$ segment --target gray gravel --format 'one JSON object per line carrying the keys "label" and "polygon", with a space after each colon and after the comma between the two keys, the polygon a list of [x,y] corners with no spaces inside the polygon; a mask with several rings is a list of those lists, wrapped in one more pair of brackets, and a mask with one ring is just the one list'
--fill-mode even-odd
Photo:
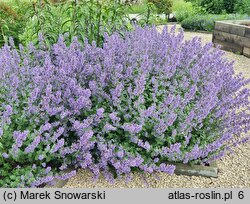
{"label": "gray gravel", "polygon": [[[243,145],[236,150],[234,155],[228,155],[222,159],[217,162],[219,170],[218,178],[209,178],[199,177],[191,176],[193,177],[185,176],[170,175],[163,173],[158,173],[157,176],[146,174],[143,178],[139,173],[134,174],[133,179],[128,183],[125,182],[126,179],[118,180],[113,184],[109,183],[101,176],[95,183],[92,178],[92,174],[87,170],[79,170],[76,176],[70,179],[64,188],[92,188],[96,187],[101,188],[138,188],[142,187],[163,188],[192,188],[225,187],[242,187],[250,188],[250,143]],[[226,52],[225,57],[229,59],[235,61],[235,72],[237,73],[241,72],[246,76],[244,77],[250,78],[250,59],[243,56],[228,52]],[[185,32],[185,39],[188,40],[196,36],[201,37],[203,42],[211,42],[212,38],[212,34],[188,32]]]}

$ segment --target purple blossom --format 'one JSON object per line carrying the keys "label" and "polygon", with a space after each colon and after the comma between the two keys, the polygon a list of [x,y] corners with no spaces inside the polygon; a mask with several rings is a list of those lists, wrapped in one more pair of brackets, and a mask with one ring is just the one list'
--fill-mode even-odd
{"label": "purple blossom", "polygon": [[90,130],[86,132],[80,137],[80,145],[82,146],[87,145],[87,144],[94,134],[95,133],[91,130]]}
{"label": "purple blossom", "polygon": [[5,152],[1,154],[3,155],[2,156],[7,159],[8,157],[9,159],[9,155]]}
{"label": "purple blossom", "polygon": [[43,155],[39,155],[38,158],[40,161],[43,160],[44,156]]}
{"label": "purple blossom", "polygon": [[120,121],[120,118],[118,117],[116,112],[112,112],[114,113],[110,113],[109,116],[113,123],[116,123]]}
{"label": "purple blossom", "polygon": [[97,116],[102,117],[103,117],[103,114],[105,110],[103,108],[99,108],[98,110],[97,108]]}
{"label": "purple blossom", "polygon": [[112,124],[107,123],[106,125],[105,123],[104,130],[108,132],[111,131],[115,131],[116,129],[117,128],[111,125]]}
{"label": "purple blossom", "polygon": [[60,176],[56,176],[56,178],[62,180],[66,180],[76,175],[76,171],[74,170],[68,173],[63,174],[65,175]]}
{"label": "purple blossom", "polygon": [[47,174],[51,171],[51,167],[47,167],[45,170],[45,174]]}
{"label": "purple blossom", "polygon": [[9,105],[8,104],[5,108],[4,116],[7,117],[11,115],[13,111],[13,108]]}
{"label": "purple blossom", "polygon": [[0,138],[3,134],[3,130],[0,126]]}
{"label": "purple blossom", "polygon": [[36,147],[37,147],[41,140],[41,136],[37,136],[29,146],[25,148],[25,152],[28,153],[29,153],[33,152]]}
{"label": "purple blossom", "polygon": [[167,165],[163,163],[161,164],[160,165],[158,169],[158,171],[163,172],[170,174],[173,174],[175,170],[175,166],[173,165]]}
{"label": "purple blossom", "polygon": [[62,139],[58,140],[58,141],[54,147],[52,148],[51,153],[53,153],[57,152],[60,148],[64,146],[64,144],[65,140],[63,139]]}
{"label": "purple blossom", "polygon": [[51,129],[52,127],[53,126],[49,123],[47,123],[41,127],[41,133],[42,133]]}
{"label": "purple blossom", "polygon": [[67,167],[67,165],[66,164],[62,164],[59,169],[61,170],[65,170]]}
{"label": "purple blossom", "polygon": [[124,151],[123,150],[119,150],[117,153],[117,155],[119,158],[123,158],[124,154]]}
{"label": "purple blossom", "polygon": [[132,124],[126,123],[121,127],[124,129],[124,130],[129,132],[133,134],[137,134],[138,133],[142,130],[142,126],[137,124],[131,123]]}
{"label": "purple blossom", "polygon": [[15,140],[15,144],[16,142],[17,147],[21,147],[23,142],[24,141],[25,141],[27,136],[29,132],[27,131],[22,132],[18,131],[16,131],[13,133],[13,137]]}
{"label": "purple blossom", "polygon": [[150,146],[151,147],[149,143],[147,141],[145,142],[141,141],[143,140],[138,140],[137,144],[139,144],[137,145],[147,150],[150,150]]}
{"label": "purple blossom", "polygon": [[119,99],[122,93],[123,87],[123,83],[122,85],[121,83],[117,85],[116,88],[111,90],[111,94],[112,98],[114,104],[118,104],[119,103]]}
{"label": "purple blossom", "polygon": [[172,132],[172,137],[175,137],[177,134],[177,130],[175,128]]}
{"label": "purple blossom", "polygon": [[56,141],[63,133],[64,132],[64,128],[62,127],[60,127],[54,135],[53,137],[53,141]]}

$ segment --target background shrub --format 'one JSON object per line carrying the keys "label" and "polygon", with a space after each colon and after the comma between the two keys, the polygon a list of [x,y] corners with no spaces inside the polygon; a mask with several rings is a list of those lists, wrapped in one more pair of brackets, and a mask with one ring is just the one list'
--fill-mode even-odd
{"label": "background shrub", "polygon": [[157,25],[166,24],[168,19],[164,16],[162,14],[164,13],[159,12],[159,11],[155,5],[155,4],[150,1],[146,0],[144,0],[139,3],[135,4],[131,4],[128,8],[127,12],[131,14],[137,14],[137,17],[133,19],[133,17],[131,20],[143,27],[145,26],[152,25]]}
{"label": "background shrub", "polygon": [[23,31],[27,20],[26,15],[28,15],[33,5],[28,2],[21,2],[17,0],[12,0],[14,1],[1,1],[0,4],[0,46],[1,46],[6,42],[7,42],[9,37],[12,36],[16,44],[20,44],[19,36]]}
{"label": "background shrub", "polygon": [[234,8],[237,3],[240,3],[238,2],[242,0],[223,0],[223,2],[224,10],[228,13],[234,13],[235,12],[235,8]]}
{"label": "background shrub", "polygon": [[209,32],[213,31],[215,23],[215,21],[224,20],[233,20],[244,19],[248,17],[246,15],[234,14],[216,15],[207,14],[205,15],[197,15],[189,17],[181,22],[181,26],[186,29],[193,30],[198,30],[209,31]]}
{"label": "background shrub", "polygon": [[117,33],[110,36],[105,36],[103,48],[98,48],[95,43],[89,44],[86,40],[82,46],[75,38],[68,48],[61,38],[49,49],[41,42],[38,49],[31,45],[26,50],[21,47],[20,52],[7,45],[0,49],[0,66],[1,70],[0,93],[0,167],[1,175],[0,186],[8,187],[39,186],[52,181],[54,177],[68,178],[76,173],[73,171],[65,175],[60,175],[60,170],[73,166],[91,170],[96,177],[101,171],[109,181],[124,174],[128,176],[134,171],[147,172],[162,172],[173,173],[175,165],[165,165],[166,161],[188,163],[208,163],[223,156],[232,147],[248,141],[249,137],[245,137],[240,134],[249,130],[249,89],[242,87],[250,82],[240,75],[234,77],[233,64],[223,58],[223,52],[209,44],[203,46],[198,38],[183,42],[183,33],[174,34],[174,27],[169,33],[165,27],[161,34],[154,28],[137,28],[132,32],[128,32],[122,37]]}
{"label": "background shrub", "polygon": [[166,19],[164,19],[160,18],[157,14],[157,9],[155,5],[151,2],[147,2],[146,0],[144,10],[138,14],[139,18],[139,21],[136,23],[138,24],[142,27],[146,26],[155,25],[159,22],[158,21],[165,21],[166,23]]}
{"label": "background shrub", "polygon": [[217,14],[230,13],[228,14],[234,13],[249,14],[250,1],[248,0],[185,0],[191,2],[196,5],[199,6],[200,6],[206,10],[206,12],[213,14]]}
{"label": "background shrub", "polygon": [[127,3],[127,5],[129,5],[127,12],[128,10],[128,13],[133,14],[138,14],[144,12],[146,10],[147,4],[148,3],[147,0],[143,0],[137,3]]}
{"label": "background shrub", "polygon": [[127,29],[128,29],[129,25],[126,14],[126,7],[117,0],[116,1],[106,0],[101,2],[97,0],[81,0],[79,1],[74,1],[70,2],[53,4],[47,3],[43,4],[41,3],[35,4],[33,15],[31,15],[24,32],[20,37],[23,43],[27,44],[31,41],[37,44],[38,42],[38,34],[41,33],[45,38],[48,44],[56,43],[59,36],[61,34],[65,35],[65,40],[70,43],[76,35],[78,39],[82,43],[86,37],[90,42],[95,41],[99,47],[102,45],[104,32],[110,34],[116,31],[122,32]]}
{"label": "background shrub", "polygon": [[181,26],[186,29],[193,30],[197,30],[212,31],[214,27],[215,20],[211,18],[213,16],[209,15],[197,15],[193,16],[183,20],[181,23]]}
{"label": "background shrub", "polygon": [[250,0],[237,0],[234,6],[234,11],[242,14],[248,14],[246,15],[250,16]]}
{"label": "background shrub", "polygon": [[162,13],[166,15],[167,17],[172,11],[173,1],[171,0],[148,0],[148,2],[150,2],[154,4],[156,6],[158,14],[161,14]]}
{"label": "background shrub", "polygon": [[178,0],[173,2],[173,11],[174,15],[178,22],[180,22],[187,18],[196,14],[197,13],[197,9],[195,8],[191,2],[186,2],[183,0]]}
{"label": "background shrub", "polygon": [[250,15],[249,11],[250,5],[250,0],[224,0],[224,6],[227,13],[237,13],[246,14]]}
{"label": "background shrub", "polygon": [[[226,9],[224,5],[224,0],[201,0],[199,4],[199,6],[203,7],[208,13],[216,14],[220,14],[224,12],[225,10],[226,12]],[[230,6],[227,7],[230,8]],[[228,0],[230,1],[232,0]]]}

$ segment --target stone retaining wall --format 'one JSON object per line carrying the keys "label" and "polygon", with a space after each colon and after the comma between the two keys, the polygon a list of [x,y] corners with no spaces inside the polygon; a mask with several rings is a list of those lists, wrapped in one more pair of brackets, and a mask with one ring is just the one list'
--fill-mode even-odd
{"label": "stone retaining wall", "polygon": [[250,27],[241,24],[250,24],[250,20],[240,20],[238,21],[217,21],[215,24],[215,28],[213,34],[213,43],[221,45],[223,50],[232,51],[241,54],[246,55],[244,56],[250,57]]}

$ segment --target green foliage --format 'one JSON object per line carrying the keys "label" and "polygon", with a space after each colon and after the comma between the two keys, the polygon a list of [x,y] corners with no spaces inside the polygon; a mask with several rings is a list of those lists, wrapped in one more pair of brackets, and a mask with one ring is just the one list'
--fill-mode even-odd
{"label": "green foliage", "polygon": [[223,0],[223,4],[224,8],[223,9],[228,13],[234,13],[235,9],[234,11],[235,4],[240,0]]}
{"label": "green foliage", "polygon": [[[133,14],[137,14],[137,22],[140,26],[155,25],[162,25],[167,23],[167,20],[162,14],[160,15],[157,14],[157,9],[155,5],[153,3],[146,0],[136,4],[131,4],[128,9],[128,13]],[[134,19],[129,19],[132,20]]]}
{"label": "green foliage", "polygon": [[147,8],[147,1],[145,0],[139,3],[134,4],[130,4],[128,10],[126,11],[130,14],[138,14],[144,12]]}
{"label": "green foliage", "polygon": [[173,1],[171,0],[148,0],[149,3],[153,3],[156,7],[157,9],[157,13],[159,14],[164,13],[162,14],[169,15],[172,11]]}
{"label": "green foliage", "polygon": [[242,14],[248,14],[246,15],[250,16],[250,0],[237,0],[234,5],[234,11]]}
{"label": "green foliage", "polygon": [[145,11],[144,9],[140,14],[139,12],[139,19],[140,17],[139,24],[141,26],[145,26],[154,24],[156,21],[157,16],[156,15],[156,8],[154,4],[150,2],[146,3]]}
{"label": "green foliage", "polygon": [[174,1],[173,6],[173,12],[178,22],[180,22],[187,18],[196,14],[197,13],[197,9],[195,8],[191,2],[186,2],[183,0],[177,0],[179,1]]}
{"label": "green foliage", "polygon": [[9,37],[11,36],[16,44],[20,43],[18,36],[18,35],[22,33],[25,26],[26,20],[26,15],[30,12],[32,5],[28,2],[21,2],[17,0],[13,0],[15,1],[1,1],[0,4],[0,46],[7,42]]}
{"label": "green foliage", "polygon": [[181,22],[181,26],[186,29],[195,30],[199,30],[212,31],[213,29],[214,24],[214,20],[210,18],[208,18],[212,16],[206,15],[194,15],[196,16],[189,17],[185,19]]}
{"label": "green foliage", "polygon": [[203,8],[209,13],[215,14],[230,13],[237,13],[246,14],[250,15],[250,0],[185,0],[192,3],[197,6],[201,6]]}
{"label": "green foliage", "polygon": [[101,2],[97,0],[81,0],[79,1],[74,1],[61,4],[52,4],[48,2],[44,4],[39,3],[34,6],[34,14],[27,23],[27,26],[24,33],[20,37],[22,41],[25,45],[31,41],[37,44],[38,42],[38,34],[40,33],[44,36],[47,43],[51,44],[56,42],[60,34],[65,35],[66,42],[68,43],[72,42],[73,38],[77,35],[78,40],[82,42],[87,39],[91,42],[96,41],[97,45],[100,46],[103,40],[103,36],[106,31],[109,35],[115,31],[121,32],[129,26],[126,20],[126,8],[118,1],[105,0]]}
{"label": "green foliage", "polygon": [[199,6],[203,7],[208,13],[219,14],[223,13],[223,12],[225,9],[223,0],[201,0]]}
{"label": "green foliage", "polygon": [[186,29],[193,30],[198,30],[209,31],[209,32],[213,31],[214,27],[215,21],[224,20],[237,20],[246,18],[246,16],[244,15],[234,14],[216,15],[208,14],[206,15],[198,15],[192,16],[186,19],[181,22],[181,26]]}

